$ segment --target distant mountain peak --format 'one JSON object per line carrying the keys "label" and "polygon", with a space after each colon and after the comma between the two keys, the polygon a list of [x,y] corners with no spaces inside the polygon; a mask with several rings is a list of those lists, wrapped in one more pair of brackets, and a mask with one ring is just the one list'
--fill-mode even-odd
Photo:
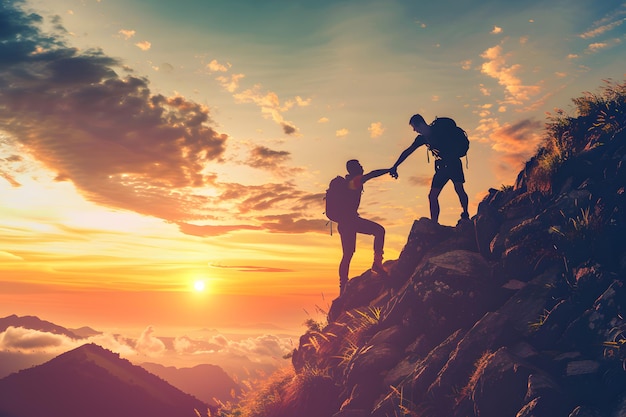
{"label": "distant mountain peak", "polygon": [[63,335],[76,340],[83,338],[66,328],[47,321],[43,320],[36,316],[18,316],[13,314],[11,315],[0,319],[0,333],[11,327],[22,328],[40,331],[54,334]]}
{"label": "distant mountain peak", "polygon": [[65,417],[82,417],[86,415],[93,417],[132,417],[139,416],[162,417],[180,416],[197,417],[196,410],[205,415],[208,408],[206,404],[174,387],[158,377],[124,359],[120,358],[118,354],[92,343],[88,343],[61,355],[41,365],[18,372],[0,380],[0,416],[8,415],[14,417],[35,417],[45,415],[61,415]]}

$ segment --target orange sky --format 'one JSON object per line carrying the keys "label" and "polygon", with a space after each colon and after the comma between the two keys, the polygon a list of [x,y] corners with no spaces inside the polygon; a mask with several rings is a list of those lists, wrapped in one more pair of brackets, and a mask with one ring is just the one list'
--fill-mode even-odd
{"label": "orange sky", "polygon": [[[458,0],[449,0],[445,7],[411,2],[294,2],[287,8],[280,3],[192,1],[193,7],[181,8],[174,2],[108,1],[32,0],[6,3],[0,18],[6,33],[0,53],[0,315],[36,315],[64,326],[120,327],[171,326],[192,327],[273,325],[298,329],[317,304],[324,309],[338,293],[339,235],[329,236],[322,197],[330,179],[345,172],[345,161],[357,157],[367,170],[389,167],[414,138],[407,119],[418,111],[429,121],[438,116],[453,116],[471,138],[466,187],[472,216],[489,188],[513,184],[520,169],[541,143],[546,112],[567,107],[571,99],[599,87],[602,79],[623,79],[625,5],[612,0],[589,7],[588,2],[570,1],[570,12],[542,1],[489,4],[489,20],[481,7]],[[400,179],[381,177],[366,183],[360,214],[383,224],[387,230],[385,259],[397,259],[414,220],[428,215],[427,193],[434,168],[421,148],[399,168]],[[441,223],[455,225],[460,213],[459,201],[449,185],[441,195]],[[371,237],[361,237],[350,269],[353,277],[372,265]],[[205,291],[193,291],[196,280],[205,282]],[[460,10],[452,25],[447,10]]]}

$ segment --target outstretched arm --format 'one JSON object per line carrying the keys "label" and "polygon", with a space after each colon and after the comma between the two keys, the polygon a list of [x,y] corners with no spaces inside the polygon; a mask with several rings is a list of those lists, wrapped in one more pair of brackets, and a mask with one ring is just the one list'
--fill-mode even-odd
{"label": "outstretched arm", "polygon": [[379,170],[374,170],[362,176],[362,182],[364,183],[369,180],[380,176],[388,173],[391,171],[388,169],[377,169]]}
{"label": "outstretched arm", "polygon": [[390,175],[394,178],[398,179],[397,167],[409,156],[420,146],[424,143],[418,143],[417,140],[407,148],[400,155],[397,160],[389,171]]}

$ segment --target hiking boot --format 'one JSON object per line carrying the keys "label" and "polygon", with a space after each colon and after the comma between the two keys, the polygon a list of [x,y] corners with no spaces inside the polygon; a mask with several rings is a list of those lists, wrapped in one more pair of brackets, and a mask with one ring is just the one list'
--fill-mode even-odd
{"label": "hiking boot", "polygon": [[385,276],[387,275],[387,271],[384,267],[382,261],[383,260],[382,253],[378,254],[375,254],[374,259],[374,261],[372,265],[371,270],[377,274]]}
{"label": "hiking boot", "polygon": [[380,263],[374,262],[371,268],[372,271],[379,275],[386,276],[388,275],[387,271],[384,266]]}
{"label": "hiking boot", "polygon": [[374,258],[374,263],[372,265],[372,272],[375,272],[376,274],[385,276],[387,275],[387,271],[384,266],[382,258],[378,259],[379,258],[375,259]]}

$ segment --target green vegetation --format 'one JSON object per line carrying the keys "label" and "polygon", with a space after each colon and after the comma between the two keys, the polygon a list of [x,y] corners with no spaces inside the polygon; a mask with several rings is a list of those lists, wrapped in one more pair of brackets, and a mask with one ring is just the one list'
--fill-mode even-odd
{"label": "green vegetation", "polygon": [[321,332],[323,328],[328,325],[327,319],[329,306],[323,308],[316,304],[315,309],[316,318],[312,317],[312,315],[306,310],[303,311],[310,317],[305,320],[304,324],[309,331],[314,331]]}
{"label": "green vegetation", "polygon": [[295,373],[292,367],[286,367],[275,372],[266,380],[260,383],[247,393],[245,398],[237,406],[226,406],[221,409],[217,417],[251,417],[272,415],[270,414],[282,405],[281,404],[286,396],[286,389],[295,378]]}
{"label": "green vegetation", "polygon": [[553,176],[563,164],[567,160],[584,150],[604,145],[614,139],[617,134],[621,133],[626,125],[626,82],[621,84],[606,80],[604,86],[598,94],[586,92],[583,96],[572,100],[575,106],[575,116],[569,116],[562,109],[558,109],[553,113],[547,113],[546,138],[544,143],[537,153],[537,167],[532,176],[534,189],[544,190]]}
{"label": "green vegetation", "polygon": [[348,313],[349,317],[353,318],[352,322],[353,326],[350,330],[354,333],[378,324],[382,317],[382,308],[378,307],[371,307],[361,309],[357,309]]}
{"label": "green vegetation", "polygon": [[423,414],[418,414],[418,410],[425,411],[420,409],[409,399],[405,395],[405,386],[390,386],[390,391],[388,394],[379,404],[390,403],[393,405],[394,417],[417,417]]}
{"label": "green vegetation", "polygon": [[540,328],[544,323],[548,315],[549,311],[548,311],[544,309],[543,313],[538,317],[537,321],[529,323],[529,328],[532,330],[536,330]]}

